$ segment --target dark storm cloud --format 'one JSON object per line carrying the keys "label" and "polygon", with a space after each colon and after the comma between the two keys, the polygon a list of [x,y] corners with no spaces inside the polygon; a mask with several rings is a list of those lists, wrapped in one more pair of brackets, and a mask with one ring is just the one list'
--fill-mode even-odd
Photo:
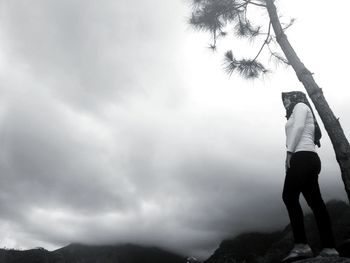
{"label": "dark storm cloud", "polygon": [[[97,210],[110,209],[109,205],[121,208],[125,205],[122,196],[127,194],[122,192],[124,188],[123,177],[119,179],[120,188],[116,191],[98,191],[98,189],[106,189],[109,183],[95,178],[101,173],[110,178],[114,175],[108,169],[108,160],[98,143],[109,143],[95,137],[95,133],[88,127],[80,127],[74,123],[85,117],[77,115],[69,116],[69,112],[65,112],[65,106],[51,107],[52,101],[41,101],[34,97],[31,104],[22,103],[9,106],[7,118],[3,119],[1,136],[2,142],[2,150],[4,155],[2,168],[6,170],[2,173],[1,182],[2,192],[16,193],[16,209],[25,210],[26,205],[38,203],[43,201],[53,205],[57,203],[76,209],[88,209]],[[88,141],[93,137],[95,141]]]}
{"label": "dark storm cloud", "polygon": [[[7,106],[1,122],[1,210],[2,220],[11,221],[14,229],[13,236],[25,244],[35,246],[38,241],[59,245],[75,242],[101,243],[112,242],[130,242],[161,245],[189,253],[207,254],[209,246],[212,250],[221,238],[253,227],[270,228],[269,216],[261,216],[258,225],[253,218],[257,214],[263,214],[262,204],[256,201],[269,196],[261,193],[277,186],[265,183],[260,171],[255,173],[253,168],[246,172],[245,160],[241,164],[231,161],[240,156],[249,155],[238,143],[244,137],[242,132],[236,132],[236,136],[229,139],[221,135],[229,133],[233,126],[207,126],[206,122],[210,123],[217,122],[217,116],[207,117],[205,122],[182,112],[172,115],[172,121],[167,120],[173,110],[165,111],[156,106],[137,104],[137,108],[130,107],[127,113],[113,114],[111,118],[100,119],[83,111],[77,112],[46,93],[44,89],[38,88],[36,93],[16,97],[15,101],[7,100]],[[280,205],[275,197],[275,202],[270,202],[272,212]],[[26,233],[25,238],[17,233]],[[202,133],[204,126],[207,132]],[[244,123],[232,122],[239,125]],[[256,192],[251,190],[259,188]]]}
{"label": "dark storm cloud", "polygon": [[[204,121],[185,112],[173,113],[173,109],[163,110],[158,106],[136,103],[138,107],[101,119],[85,112],[77,112],[39,89],[39,93],[18,98],[14,103],[8,100],[6,113],[1,120],[1,221],[11,221],[13,238],[30,246],[36,246],[39,241],[49,244],[62,245],[72,242],[100,243],[131,242],[163,246],[183,252],[205,256],[216,247],[222,238],[247,230],[272,230],[283,225],[287,220],[280,196],[280,187],[282,183],[283,165],[267,166],[269,160],[278,160],[278,151],[268,152],[252,163],[252,158],[258,158],[259,154],[252,154],[250,148],[240,142],[250,135],[244,130],[237,130],[233,136],[223,136],[231,133],[238,126],[246,126],[246,120],[226,119],[229,124],[222,125],[213,114]],[[256,152],[263,152],[258,145],[259,138],[251,137],[250,143],[254,144]]]}

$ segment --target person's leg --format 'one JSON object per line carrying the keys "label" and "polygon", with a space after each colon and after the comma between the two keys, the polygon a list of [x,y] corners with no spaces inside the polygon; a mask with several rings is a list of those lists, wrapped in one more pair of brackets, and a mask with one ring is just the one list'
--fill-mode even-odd
{"label": "person's leg", "polygon": [[307,244],[307,240],[305,232],[304,223],[304,218],[302,209],[299,202],[299,198],[301,191],[301,186],[300,177],[303,169],[300,166],[300,162],[296,152],[293,156],[291,162],[291,168],[287,169],[286,174],[283,191],[282,198],[286,206],[289,216],[295,243],[303,244]]}
{"label": "person's leg", "polygon": [[286,176],[283,191],[283,200],[287,208],[291,224],[295,244],[289,253],[282,261],[286,263],[301,259],[309,258],[313,256],[313,252],[308,244],[304,227],[304,218],[302,209],[299,202],[299,197],[301,192],[302,186],[302,179],[304,176],[304,167],[302,154],[296,152],[291,159],[291,164],[290,168],[286,172]]}
{"label": "person's leg", "polygon": [[323,200],[320,193],[318,182],[317,181],[309,185],[309,189],[303,192],[305,198],[308,204],[312,210],[314,214],[318,229],[320,234],[321,244],[323,248],[335,248],[335,243],[331,226],[331,221],[327,209]]}
{"label": "person's leg", "polygon": [[321,164],[318,156],[315,154],[309,158],[309,168],[305,183],[302,189],[302,192],[306,201],[312,210],[314,214],[320,236],[321,244],[323,248],[335,248],[335,243],[331,225],[330,217],[324,202],[321,196],[320,190],[318,182],[318,175],[321,169]]}

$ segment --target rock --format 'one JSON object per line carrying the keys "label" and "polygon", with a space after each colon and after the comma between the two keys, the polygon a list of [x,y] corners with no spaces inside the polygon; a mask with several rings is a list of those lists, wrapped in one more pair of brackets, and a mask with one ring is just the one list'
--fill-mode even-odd
{"label": "rock", "polygon": [[[221,242],[219,247],[215,251],[204,263],[225,263],[229,262],[246,263],[279,263],[289,252],[294,246],[292,229],[289,223],[284,229],[270,233],[261,233],[257,232],[243,233],[239,235],[225,240]],[[336,243],[338,244],[337,249],[341,258],[314,258],[309,260],[297,261],[299,263],[350,263],[350,207],[345,201],[334,200],[327,203],[327,208],[330,215]],[[319,234],[313,213],[307,213],[304,218],[305,228],[309,243],[315,255],[319,254],[321,247]]]}
{"label": "rock", "polygon": [[339,251],[340,256],[346,257],[350,257],[350,239],[348,239],[344,241],[337,247],[338,253]]}
{"label": "rock", "polygon": [[318,258],[317,257],[313,258],[304,260],[295,261],[295,263],[350,263],[350,258],[337,257],[323,258]]}
{"label": "rock", "polygon": [[188,257],[186,260],[186,263],[200,263],[200,262],[197,258],[190,256],[192,257]]}

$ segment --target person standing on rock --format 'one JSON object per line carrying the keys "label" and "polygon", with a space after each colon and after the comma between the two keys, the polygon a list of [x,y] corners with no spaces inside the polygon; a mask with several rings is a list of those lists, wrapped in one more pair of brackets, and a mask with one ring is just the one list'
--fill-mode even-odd
{"label": "person standing on rock", "polygon": [[307,241],[304,225],[304,221],[303,212],[299,202],[300,193],[302,193],[307,203],[313,211],[316,221],[320,236],[322,248],[319,256],[325,257],[340,256],[335,248],[335,243],[329,215],[324,202],[321,196],[318,180],[318,176],[321,169],[321,164],[315,145],[320,146],[321,132],[311,107],[304,93],[299,91],[282,92],[282,98],[286,113],[287,122],[285,126],[287,154],[286,159],[286,174],[282,197],[288,211],[295,243],[294,247],[282,261],[284,263],[291,262],[300,259],[313,257],[313,253]]}

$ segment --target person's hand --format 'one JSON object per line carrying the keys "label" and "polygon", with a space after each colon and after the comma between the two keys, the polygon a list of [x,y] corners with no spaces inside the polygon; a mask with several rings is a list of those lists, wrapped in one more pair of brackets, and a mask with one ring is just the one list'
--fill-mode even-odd
{"label": "person's hand", "polygon": [[287,152],[286,160],[285,165],[286,171],[289,167],[290,169],[290,161],[293,154],[292,152]]}

